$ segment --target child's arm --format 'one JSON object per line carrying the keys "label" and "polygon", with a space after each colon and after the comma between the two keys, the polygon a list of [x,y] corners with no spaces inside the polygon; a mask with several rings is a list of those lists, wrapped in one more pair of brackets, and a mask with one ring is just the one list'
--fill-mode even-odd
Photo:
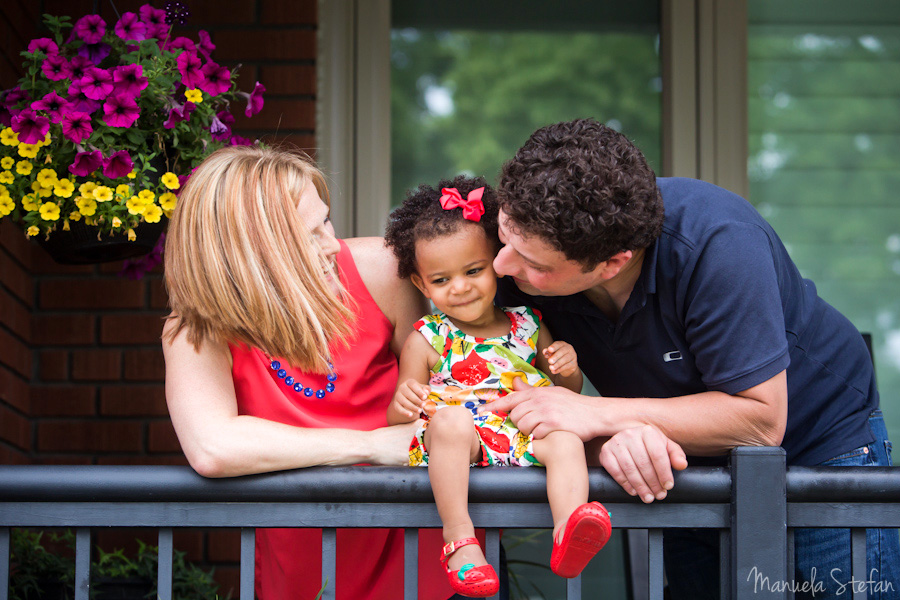
{"label": "child's arm", "polygon": [[413,331],[407,338],[400,355],[399,366],[398,384],[393,398],[387,410],[387,420],[390,425],[412,422],[419,418],[425,400],[431,389],[426,385],[430,378],[430,365],[436,361],[436,352],[418,331]]}
{"label": "child's arm", "polygon": [[541,326],[537,342],[537,348],[536,365],[539,369],[548,374],[555,385],[564,387],[577,393],[581,392],[583,384],[583,377],[577,361],[577,355],[573,347],[565,341],[553,341],[552,337],[546,327]]}

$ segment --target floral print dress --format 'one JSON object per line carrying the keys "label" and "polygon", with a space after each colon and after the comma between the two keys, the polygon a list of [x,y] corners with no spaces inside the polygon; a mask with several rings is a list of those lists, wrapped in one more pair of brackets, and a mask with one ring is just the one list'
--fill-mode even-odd
{"label": "floral print dress", "polygon": [[424,439],[430,416],[440,409],[450,405],[463,405],[472,412],[475,427],[480,439],[482,458],[472,466],[541,466],[533,455],[532,437],[519,431],[504,412],[476,414],[478,408],[513,391],[513,379],[520,378],[532,386],[552,385],[549,379],[535,367],[536,345],[540,328],[540,313],[528,307],[502,308],[510,320],[510,331],[502,337],[479,338],[465,334],[444,314],[440,312],[423,317],[414,326],[442,357],[432,369],[429,385],[431,392],[425,404],[425,423],[416,433],[409,450],[409,462],[411,466],[428,466],[428,455]]}

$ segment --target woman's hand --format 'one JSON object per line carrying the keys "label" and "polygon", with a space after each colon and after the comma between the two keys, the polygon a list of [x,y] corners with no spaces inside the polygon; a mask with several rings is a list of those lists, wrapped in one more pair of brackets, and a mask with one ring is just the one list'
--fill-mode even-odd
{"label": "woman's hand", "polygon": [[418,419],[411,422],[377,429],[372,432],[371,464],[385,466],[409,466],[409,448],[417,430],[425,421]]}

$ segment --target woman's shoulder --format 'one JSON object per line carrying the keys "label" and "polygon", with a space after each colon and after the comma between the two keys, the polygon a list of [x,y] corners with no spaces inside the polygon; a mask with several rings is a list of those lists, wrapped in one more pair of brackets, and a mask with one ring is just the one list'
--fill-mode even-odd
{"label": "woman's shoulder", "polygon": [[359,238],[349,238],[343,240],[347,245],[356,264],[358,269],[365,280],[365,273],[378,269],[390,269],[389,273],[380,273],[382,277],[386,274],[392,275],[397,279],[397,261],[390,249],[384,244],[383,238],[377,237],[361,237]]}

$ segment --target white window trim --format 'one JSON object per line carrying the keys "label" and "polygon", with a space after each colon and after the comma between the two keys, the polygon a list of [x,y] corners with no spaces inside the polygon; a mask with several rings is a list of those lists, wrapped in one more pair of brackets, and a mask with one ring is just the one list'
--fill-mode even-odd
{"label": "white window trim", "polygon": [[[390,175],[390,0],[319,0],[317,135],[320,165],[329,177],[332,191],[332,218],[340,236],[381,235],[391,202]],[[747,0],[661,0],[661,41],[663,85],[662,175],[702,178],[747,197]]]}

